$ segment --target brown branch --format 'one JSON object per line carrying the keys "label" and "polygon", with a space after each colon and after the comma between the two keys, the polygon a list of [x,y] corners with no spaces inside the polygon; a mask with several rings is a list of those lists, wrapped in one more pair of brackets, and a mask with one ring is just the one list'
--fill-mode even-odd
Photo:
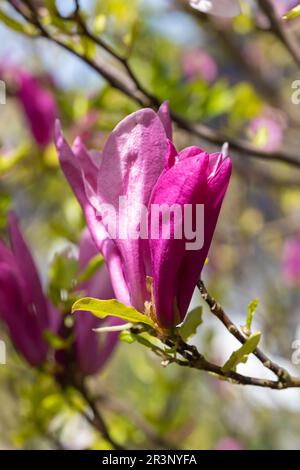
{"label": "brown branch", "polygon": [[300,122],[299,117],[299,113],[291,101],[286,99],[281,89],[278,89],[275,83],[270,80],[270,70],[267,75],[261,68],[248,58],[243,49],[239,35],[235,32],[233,28],[229,28],[225,26],[212,15],[208,15],[190,7],[185,1],[177,0],[176,5],[183,11],[194,17],[200,27],[205,29],[206,33],[218,42],[218,47],[230,58],[246,77],[249,82],[249,79],[259,95],[272,106],[280,108],[284,107],[284,111],[289,119],[290,123],[298,128]]}
{"label": "brown branch", "polygon": [[[111,86],[120,91],[136,102],[141,106],[149,106],[157,109],[160,103],[159,99],[144,90],[137,88],[137,84],[133,82],[131,78],[123,74],[118,70],[105,62],[98,63],[85,56],[83,56],[59,39],[52,36],[41,23],[37,12],[32,5],[31,1],[28,0],[28,4],[32,11],[32,17],[25,16],[25,18],[39,30],[42,37],[52,41],[64,49],[82,60],[95,71],[102,76],[109,82]],[[267,161],[275,161],[287,164],[296,168],[300,168],[300,159],[295,155],[289,154],[283,151],[270,152],[259,149],[249,143],[231,137],[201,124],[196,124],[189,122],[184,118],[172,112],[171,117],[178,127],[199,138],[216,145],[221,146],[224,142],[228,142],[231,148],[239,154],[247,157],[251,157]],[[128,61],[127,63],[126,67],[129,67]]]}
{"label": "brown branch", "polygon": [[75,12],[69,17],[76,20],[78,25],[80,34],[84,35],[119,62],[124,68],[130,78],[134,84],[137,90],[141,92],[151,100],[152,105],[159,107],[160,104],[158,99],[153,95],[148,92],[143,86],[135,74],[130,65],[127,57],[120,54],[116,51],[104,40],[100,37],[95,35],[88,27],[86,23],[83,19],[81,14],[78,0],[75,0],[76,7]]}
{"label": "brown branch", "polygon": [[289,53],[297,65],[300,67],[300,48],[298,43],[294,35],[290,30],[290,29],[285,27],[283,22],[278,16],[273,3],[269,0],[257,0],[258,5],[270,21],[271,30],[275,35],[281,42]]}
{"label": "brown branch", "polygon": [[[243,385],[248,385],[279,390],[291,387],[300,387],[300,379],[291,377],[289,381],[281,379],[275,380],[264,379],[243,375],[233,371],[224,372],[221,366],[211,363],[199,352],[195,346],[185,343],[178,334],[170,336],[163,336],[154,329],[148,332],[154,337],[158,338],[165,347],[163,348],[156,345],[148,345],[153,352],[161,358],[163,367],[173,363],[184,367],[196,369],[201,371],[205,371],[217,376],[219,378],[227,381],[232,384]],[[135,335],[137,340],[143,344],[146,344],[142,341],[139,341],[139,334],[144,331],[144,327],[134,326],[130,331]]]}
{"label": "brown branch", "polygon": [[[144,325],[136,325],[130,329],[137,341],[151,349],[157,355],[162,359],[162,365],[165,366],[175,363],[183,367],[195,369],[208,372],[216,376],[233,384],[244,385],[248,385],[279,390],[290,388],[300,388],[300,377],[291,376],[288,371],[277,364],[258,348],[255,349],[253,353],[264,366],[276,375],[277,380],[273,380],[248,376],[240,374],[233,370],[225,372],[222,367],[208,361],[198,350],[196,346],[187,344],[180,336],[176,330],[167,335],[159,332]],[[197,284],[203,298],[207,303],[211,311],[224,325],[229,332],[243,345],[247,338],[243,335],[221,307],[207,291],[203,282]],[[146,331],[153,337],[160,341],[160,345],[140,337],[140,334]]]}
{"label": "brown branch", "polygon": [[[240,331],[237,327],[228,316],[223,309],[219,303],[209,294],[202,280],[197,283],[197,285],[202,297],[208,305],[210,307],[210,311],[221,321],[226,328],[241,344],[245,343],[247,339]],[[290,381],[290,374],[284,369],[275,363],[269,358],[258,348],[256,348],[253,353],[263,365],[265,367],[272,371],[279,379],[285,381],[285,380]]]}
{"label": "brown branch", "polygon": [[[224,372],[221,366],[212,363],[206,360],[204,356],[200,354],[196,347],[185,343],[180,337],[170,338],[158,337],[167,346],[176,350],[176,353],[172,355],[169,354],[167,348],[166,350],[160,349],[159,354],[159,358],[164,356],[163,365],[165,366],[171,363],[175,363],[181,366],[208,372],[215,375],[219,378],[227,381],[232,384],[241,385],[248,385],[279,390],[291,387],[300,387],[300,379],[294,379],[289,382],[280,380],[274,380],[264,379],[243,375],[233,371]],[[157,336],[157,332],[152,332],[153,334]],[[152,351],[157,354],[156,350]],[[183,357],[181,360],[179,356]]]}

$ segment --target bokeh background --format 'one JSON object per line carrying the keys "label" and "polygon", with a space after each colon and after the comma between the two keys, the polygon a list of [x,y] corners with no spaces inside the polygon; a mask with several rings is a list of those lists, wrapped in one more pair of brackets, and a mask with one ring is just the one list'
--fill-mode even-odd
{"label": "bokeh background", "polygon": [[[204,123],[232,138],[238,138],[272,154],[279,150],[299,156],[300,105],[291,103],[292,81],[299,79],[299,67],[281,42],[270,29],[270,23],[255,2],[243,1],[243,14],[233,20],[204,15],[190,8],[186,1],[166,0],[123,0],[85,1],[79,2],[91,29],[119,52],[128,55],[131,64],[141,83],[161,100],[169,99],[172,111],[196,123]],[[21,69],[30,72],[53,97],[68,141],[81,134],[89,148],[101,149],[110,130],[125,116],[139,107],[132,100],[113,88],[83,61],[48,40],[26,37],[8,17],[22,24],[22,20],[5,0],[0,3],[0,71],[12,70],[7,80],[7,103],[0,106],[0,231],[2,239],[7,240],[7,214],[10,207],[16,210],[26,239],[32,250],[45,286],[54,279],[62,289],[69,272],[66,266],[59,272],[52,267],[56,254],[75,249],[84,228],[82,213],[60,169],[52,140],[40,146],[33,136],[28,118],[16,93],[14,79]],[[230,385],[207,374],[174,366],[162,367],[158,358],[140,345],[121,343],[101,373],[88,379],[88,386],[99,398],[99,404],[114,438],[127,448],[156,447],[161,439],[168,445],[181,449],[300,449],[300,390],[277,391]],[[249,154],[233,152],[234,172],[203,275],[210,290],[238,325],[245,325],[248,304],[255,298],[260,299],[253,327],[263,332],[262,345],[271,357],[299,376],[300,366],[291,362],[293,341],[300,339],[300,275],[299,242],[289,256],[294,260],[292,277],[285,267],[288,243],[300,236],[300,170],[271,159],[255,159]],[[0,325],[0,338],[7,343],[7,365],[0,365],[0,448],[85,448],[106,449],[110,446],[89,424],[81,412],[84,405],[75,390],[71,400],[50,375],[29,366],[12,345],[5,324]],[[203,322],[193,340],[199,350],[222,365],[238,344],[204,307]],[[175,127],[175,140],[178,148],[196,144],[210,151],[219,151],[219,146],[200,139]],[[69,35],[67,21],[61,20],[56,25],[48,9],[51,2],[39,2],[47,26],[57,28],[55,35]],[[239,367],[238,371],[262,377],[269,375],[254,358]],[[74,10],[74,1],[56,1],[59,12],[65,16]],[[114,66],[107,54],[91,48],[87,53]],[[300,22],[296,19],[285,26],[297,37]],[[294,2],[276,2],[279,15]],[[192,306],[203,304],[196,292]],[[71,38],[80,52],[85,45]]]}

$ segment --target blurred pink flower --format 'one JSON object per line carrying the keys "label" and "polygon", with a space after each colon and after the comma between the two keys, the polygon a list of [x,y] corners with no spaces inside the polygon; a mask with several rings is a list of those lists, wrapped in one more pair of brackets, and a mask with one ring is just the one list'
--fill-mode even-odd
{"label": "blurred pink flower", "polygon": [[45,361],[48,353],[49,347],[44,337],[44,331],[49,330],[56,331],[59,323],[59,315],[44,294],[42,288],[38,273],[30,252],[21,234],[15,214],[11,213],[9,217],[9,233],[11,245],[11,250],[0,241],[0,319],[6,323],[16,348],[31,365],[38,365]]}
{"label": "blurred pink flower", "polygon": [[16,94],[22,106],[24,113],[27,118],[29,124],[33,135],[38,145],[42,147],[47,146],[52,140],[55,121],[57,117],[57,107],[55,99],[52,93],[43,87],[41,83],[37,77],[25,71],[18,71],[18,75],[14,77],[17,82],[17,89]]}
{"label": "blurred pink flower", "polygon": [[243,448],[239,441],[236,440],[236,439],[228,437],[227,437],[218,441],[218,442],[215,447],[215,450],[223,450],[234,451],[243,450]]}
{"label": "blurred pink flower", "polygon": [[[7,325],[13,342],[16,348],[31,365],[36,366],[41,364],[46,360],[50,347],[45,338],[45,331],[51,331],[56,334],[61,334],[64,330],[63,317],[53,306],[44,294],[36,267],[29,249],[24,240],[20,231],[15,214],[11,213],[9,217],[9,232],[12,249],[10,249],[0,242],[0,319]],[[110,356],[116,345],[118,338],[118,332],[104,334],[100,337],[92,330],[104,322],[85,312],[76,314],[75,323],[75,336],[71,354],[65,350],[56,351],[57,363],[69,369],[70,361],[74,359],[76,367],[83,375],[94,374],[102,368]],[[89,280],[77,287],[86,295],[105,299],[114,297],[107,268],[103,265]],[[90,259],[98,253],[87,230],[81,240],[80,247],[79,262],[81,269],[84,269]],[[111,319],[106,325],[112,326],[121,322]]]}
{"label": "blurred pink flower", "polygon": [[284,135],[283,128],[283,123],[279,119],[273,118],[267,114],[255,118],[251,121],[248,129],[248,133],[252,143],[258,147],[270,152],[278,150],[281,146],[283,139]]}
{"label": "blurred pink flower", "polygon": [[287,285],[294,287],[300,285],[300,235],[295,235],[297,236],[290,237],[286,240],[283,247],[282,258],[282,274],[283,278]]}
{"label": "blurred pink flower", "polygon": [[202,79],[208,82],[213,82],[217,78],[218,74],[218,67],[215,61],[212,56],[202,49],[186,50],[182,57],[182,66],[185,77],[189,80]]}

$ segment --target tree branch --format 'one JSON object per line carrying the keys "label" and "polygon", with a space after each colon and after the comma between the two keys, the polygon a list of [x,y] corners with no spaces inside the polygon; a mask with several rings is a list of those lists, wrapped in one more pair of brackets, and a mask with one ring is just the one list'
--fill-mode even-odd
{"label": "tree branch", "polygon": [[[149,106],[157,109],[160,104],[160,100],[144,89],[140,87],[139,83],[133,80],[134,75],[126,59],[126,70],[131,72],[127,76],[104,61],[96,62],[87,57],[82,55],[57,37],[53,37],[42,24],[39,18],[38,13],[30,0],[28,0],[27,4],[31,10],[32,16],[23,15],[25,19],[36,27],[40,32],[41,36],[55,43],[64,49],[82,60],[94,70],[108,81],[112,87],[120,91],[133,100],[141,106]],[[295,155],[289,154],[283,151],[270,152],[259,149],[249,143],[230,137],[227,135],[212,129],[205,125],[192,123],[172,112],[171,117],[178,127],[199,138],[218,146],[222,146],[224,142],[228,142],[232,150],[236,151],[240,155],[251,157],[267,161],[275,161],[287,164],[293,167],[300,169],[300,159]],[[122,65],[124,65],[124,58],[121,58]],[[115,52],[114,58],[118,57]],[[107,44],[105,46],[107,53]]]}
{"label": "tree branch", "polygon": [[279,19],[273,3],[269,0],[257,0],[258,5],[270,21],[271,30],[275,35],[281,42],[289,53],[297,65],[300,67],[300,48],[293,33],[289,29],[285,27],[283,21]]}
{"label": "tree branch", "polygon": [[[210,309],[211,313],[217,317],[223,324],[230,333],[242,344],[246,343],[247,338],[241,333],[237,327],[228,316],[225,312],[221,306],[208,292],[203,282],[204,281],[198,281],[197,285],[202,297],[208,305]],[[291,377],[289,373],[286,370],[275,363],[269,358],[258,348],[256,348],[253,353],[263,365],[271,371],[277,376],[280,381],[289,381]]]}

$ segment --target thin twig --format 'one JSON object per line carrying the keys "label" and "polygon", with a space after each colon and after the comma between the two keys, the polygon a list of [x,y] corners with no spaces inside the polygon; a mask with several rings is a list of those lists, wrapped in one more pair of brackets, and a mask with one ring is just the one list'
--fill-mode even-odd
{"label": "thin twig", "polygon": [[[194,345],[190,345],[184,342],[179,335],[175,336],[161,336],[156,330],[152,330],[148,333],[153,336],[158,338],[167,348],[163,348],[155,345],[155,348],[151,347],[151,350],[162,359],[162,365],[166,366],[173,363],[185,367],[208,372],[216,376],[233,384],[244,385],[249,385],[279,390],[291,387],[300,387],[300,379],[289,376],[289,380],[285,380],[282,378],[279,380],[274,380],[264,379],[243,375],[233,371],[224,372],[221,366],[209,362],[197,349]],[[139,334],[143,331],[143,327],[140,331],[139,326],[134,326],[131,330],[138,338]]]}
{"label": "thin twig", "polygon": [[[237,327],[232,321],[221,306],[208,292],[203,282],[204,281],[199,281],[197,285],[202,297],[208,305],[211,311],[223,324],[226,328],[241,344],[245,343],[247,339],[240,331]],[[291,379],[289,372],[277,364],[268,357],[257,347],[253,352],[253,353],[263,365],[271,371],[277,376],[279,380],[285,382],[289,382]]]}
{"label": "thin twig", "polygon": [[212,15],[208,15],[190,7],[185,1],[177,0],[176,5],[183,11],[193,16],[201,28],[205,28],[207,34],[211,36],[218,41],[218,46],[228,55],[229,59],[234,61],[236,66],[246,75],[247,80],[250,80],[259,95],[273,107],[281,108],[284,107],[284,111],[289,118],[289,122],[298,128],[300,123],[298,111],[291,101],[286,99],[281,89],[277,87],[275,83],[270,80],[270,70],[268,70],[268,74],[258,65],[248,57],[240,41],[240,37],[233,28],[227,28],[216,18]]}

